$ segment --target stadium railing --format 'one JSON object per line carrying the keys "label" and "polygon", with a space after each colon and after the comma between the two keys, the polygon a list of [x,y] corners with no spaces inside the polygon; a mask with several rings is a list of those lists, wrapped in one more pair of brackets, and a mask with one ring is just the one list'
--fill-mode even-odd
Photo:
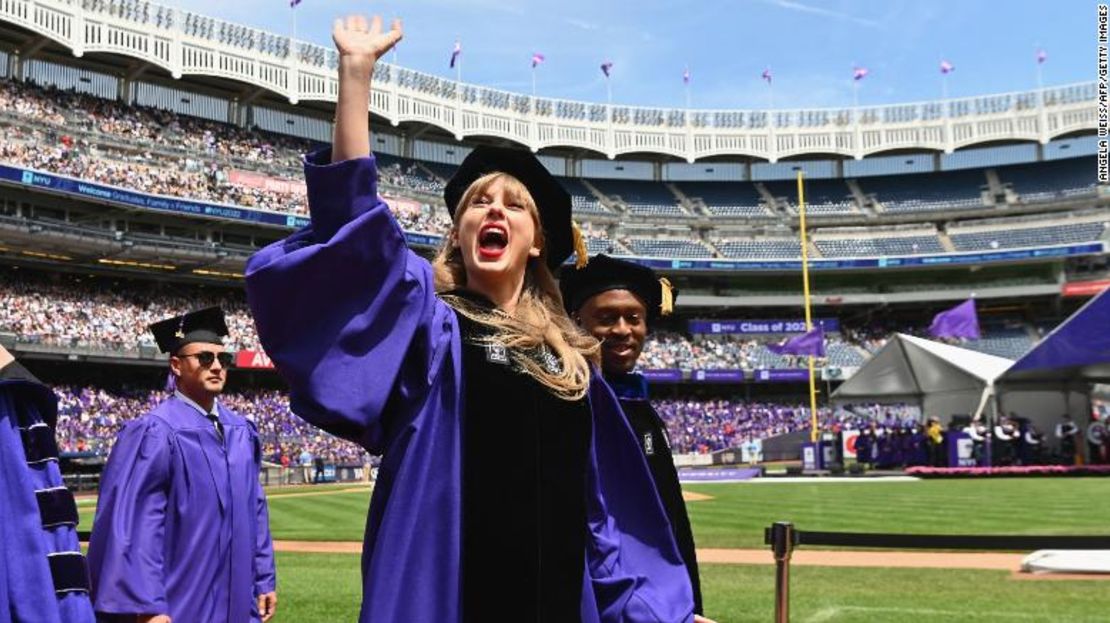
{"label": "stadium railing", "polygon": [[764,530],[764,542],[771,547],[776,566],[775,599],[775,623],[788,623],[790,592],[789,579],[791,558],[794,550],[801,545],[829,546],[853,548],[1005,551],[1030,551],[1044,549],[1110,549],[1110,536],[1078,536],[1056,535],[1047,536],[1015,535],[938,535],[799,531],[789,522],[776,522]]}

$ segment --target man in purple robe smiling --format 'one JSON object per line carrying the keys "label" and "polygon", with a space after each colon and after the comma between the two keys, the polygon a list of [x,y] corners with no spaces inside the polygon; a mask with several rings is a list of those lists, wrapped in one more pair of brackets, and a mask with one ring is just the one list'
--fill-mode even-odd
{"label": "man in purple robe smiling", "polygon": [[134,623],[231,623],[268,621],[276,608],[276,580],[265,496],[259,482],[261,449],[255,425],[217,402],[217,396],[223,391],[232,357],[221,344],[228,332],[221,309],[210,308],[154,324],[151,329],[162,351],[170,354],[172,396],[150,412],[129,424],[120,434],[104,471],[89,549],[89,560],[94,606],[100,620]]}

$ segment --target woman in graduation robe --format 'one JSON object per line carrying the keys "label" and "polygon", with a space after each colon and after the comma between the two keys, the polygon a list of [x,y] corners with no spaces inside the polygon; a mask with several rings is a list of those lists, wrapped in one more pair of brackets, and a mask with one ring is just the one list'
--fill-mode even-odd
{"label": "woman in graduation robe", "polygon": [[247,265],[247,292],[262,343],[290,387],[292,410],[308,421],[383,456],[369,511],[362,563],[364,588],[360,621],[584,621],[692,621],[692,589],[644,461],[612,393],[587,363],[598,347],[566,318],[551,272],[571,253],[570,197],[532,155],[523,152],[479,147],[470,154],[446,190],[447,206],[454,209],[454,226],[433,267],[406,247],[405,236],[376,191],[376,164],[369,150],[368,101],[374,62],[401,38],[399,21],[383,34],[379,18],[339,20],[332,32],[341,57],[334,149],[308,156],[305,166],[311,225],[257,253]]}

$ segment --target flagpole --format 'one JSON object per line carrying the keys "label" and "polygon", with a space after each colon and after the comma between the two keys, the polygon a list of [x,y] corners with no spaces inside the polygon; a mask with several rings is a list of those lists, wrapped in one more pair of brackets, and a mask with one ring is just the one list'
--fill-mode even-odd
{"label": "flagpole", "polygon": [[[806,227],[804,185],[804,171],[799,169],[797,173],[798,203],[800,220],[802,269],[803,279],[803,289],[806,330],[808,332],[813,330],[812,322],[808,259],[808,238]],[[818,439],[818,419],[816,395],[815,370],[815,357],[811,354],[807,356],[810,404],[811,412],[811,424],[810,439],[811,443],[816,443]]]}
{"label": "flagpole", "polygon": [[291,53],[295,58],[296,52],[293,48],[295,48],[295,43],[297,35],[297,16],[296,5],[291,6],[292,20],[292,35],[290,41]]}
{"label": "flagpole", "polygon": [[537,63],[533,62],[531,72],[532,76],[532,93],[533,99],[535,99],[537,92],[536,64]]}

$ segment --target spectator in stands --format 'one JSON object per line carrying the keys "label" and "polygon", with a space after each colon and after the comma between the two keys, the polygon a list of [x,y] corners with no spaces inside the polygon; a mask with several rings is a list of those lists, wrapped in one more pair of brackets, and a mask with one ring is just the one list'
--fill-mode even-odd
{"label": "spectator in stands", "polygon": [[675,294],[668,280],[659,278],[650,268],[598,254],[585,267],[565,268],[560,278],[560,286],[567,311],[583,329],[601,342],[603,375],[619,398],[622,411],[638,440],[669,519],[672,532],[686,566],[694,594],[696,620],[704,621],[695,546],[688,516],[664,423],[649,401],[647,382],[642,375],[634,372],[650,325],[660,317],[672,314]]}
{"label": "spectator in stands", "polygon": [[[216,401],[225,384],[231,359],[221,343],[228,331],[221,309],[212,308],[159,322],[151,327],[161,350],[169,354],[174,396],[124,429],[103,473],[95,523],[89,547],[89,564],[95,610],[106,618],[148,616],[151,623],[167,623],[196,617],[216,623],[270,620],[276,606],[276,582],[266,500],[259,481],[258,437],[253,425]],[[197,486],[211,480],[212,486]]]}
{"label": "spectator in stands", "polygon": [[301,466],[303,480],[303,484],[308,484],[312,481],[310,477],[310,470],[314,464],[314,458],[313,456],[306,446],[302,451],[299,457],[299,462]]}

